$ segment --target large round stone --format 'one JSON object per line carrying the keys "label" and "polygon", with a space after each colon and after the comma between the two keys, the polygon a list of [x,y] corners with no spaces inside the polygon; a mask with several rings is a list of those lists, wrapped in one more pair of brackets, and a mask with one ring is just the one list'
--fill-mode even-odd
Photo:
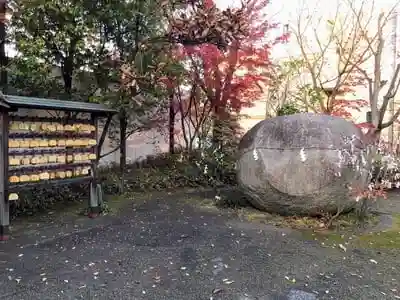
{"label": "large round stone", "polygon": [[241,141],[239,148],[239,158],[237,164],[237,174],[239,185],[250,198],[251,203],[259,209],[286,215],[306,215],[315,216],[324,213],[334,213],[338,210],[348,210],[356,204],[354,194],[350,192],[349,187],[364,187],[366,183],[366,171],[348,164],[350,157],[361,155],[365,150],[362,142],[362,131],[353,124],[341,118],[325,115],[304,113],[278,117],[261,121],[245,134]]}

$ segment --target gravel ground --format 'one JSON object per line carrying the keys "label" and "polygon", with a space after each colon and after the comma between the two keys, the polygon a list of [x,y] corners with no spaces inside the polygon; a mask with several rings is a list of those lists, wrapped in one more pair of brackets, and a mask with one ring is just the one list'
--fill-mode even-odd
{"label": "gravel ground", "polygon": [[400,193],[399,189],[394,189],[396,190],[389,191],[387,194],[387,199],[380,199],[374,203],[373,207],[375,211],[377,211],[381,213],[391,214],[395,213],[400,214]]}
{"label": "gravel ground", "polygon": [[320,242],[305,239],[299,232],[256,223],[246,222],[217,211],[200,211],[185,200],[188,196],[158,195],[145,202],[127,203],[120,215],[101,217],[95,220],[78,217],[41,222],[37,225],[16,232],[13,239],[1,245],[0,260],[0,299],[42,299],[84,299],[217,300],[254,300],[300,300],[333,299],[345,300],[400,299],[399,250],[372,250],[323,246]]}

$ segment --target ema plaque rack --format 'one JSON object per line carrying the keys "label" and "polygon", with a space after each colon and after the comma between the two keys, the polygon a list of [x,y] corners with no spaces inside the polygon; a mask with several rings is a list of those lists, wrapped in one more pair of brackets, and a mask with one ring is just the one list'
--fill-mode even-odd
{"label": "ema plaque rack", "polygon": [[[18,191],[38,185],[59,185],[85,181],[90,183],[89,216],[94,216],[100,212],[100,201],[101,187],[97,179],[97,169],[101,150],[112,117],[117,111],[100,104],[78,102],[16,96],[0,95],[0,166],[0,200],[0,240],[7,240],[9,235],[9,201],[19,200]],[[104,125],[100,133],[100,120]]]}

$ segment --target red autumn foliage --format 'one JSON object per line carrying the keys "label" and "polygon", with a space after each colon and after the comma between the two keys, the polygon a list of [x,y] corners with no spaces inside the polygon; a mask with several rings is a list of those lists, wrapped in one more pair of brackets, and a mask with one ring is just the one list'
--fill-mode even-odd
{"label": "red autumn foliage", "polygon": [[[229,111],[239,112],[244,107],[248,107],[253,105],[254,101],[259,100],[264,92],[262,88],[269,81],[268,70],[271,64],[270,59],[270,51],[272,46],[276,43],[283,41],[286,37],[280,36],[274,39],[268,39],[272,29],[276,28],[276,24],[269,23],[266,13],[269,0],[243,0],[245,16],[249,25],[250,34],[246,39],[232,42],[227,48],[226,51],[222,51],[214,45],[206,44],[195,46],[185,46],[181,48],[182,59],[187,60],[189,67],[189,81],[193,84],[197,85],[206,96],[206,103],[202,104],[208,107],[209,113],[216,113],[219,118],[226,117]],[[214,5],[212,0],[205,0],[207,5]]]}
{"label": "red autumn foliage", "polygon": [[[355,111],[361,112],[361,108],[368,107],[368,103],[367,101],[362,99],[352,100],[340,100],[336,99],[335,102],[331,115],[341,117],[350,121],[354,121],[353,120],[352,110]],[[355,123],[356,126],[360,128],[371,128],[372,123],[365,122],[361,122],[363,123]]]}
{"label": "red autumn foliage", "polygon": [[361,111],[361,108],[365,107],[369,106],[368,105],[367,101],[362,99],[352,100],[345,100],[340,99],[340,100],[336,99],[332,110],[331,115],[336,116],[338,116],[347,119],[351,119],[352,117],[351,110]]}
{"label": "red autumn foliage", "polygon": [[349,95],[355,92],[355,87],[360,86],[366,86],[366,81],[364,76],[356,69],[351,69],[348,73],[338,76],[335,87],[327,90],[328,97],[326,107],[322,104],[321,110],[325,113],[328,114],[341,117],[352,121],[352,111],[356,111],[360,112],[362,108],[367,107],[369,103],[363,99],[346,99],[346,95]]}
{"label": "red autumn foliage", "polygon": [[[354,87],[359,86],[364,84],[362,80],[358,79],[358,76],[348,76],[353,80],[347,80],[340,86],[336,87],[328,92],[328,109],[324,113],[335,116],[341,117],[350,121],[353,121],[353,117],[352,113],[355,111],[360,112],[362,108],[368,107],[368,101],[361,99],[349,99],[346,97],[355,92]],[[370,123],[358,123],[357,126],[361,128],[368,128]]]}

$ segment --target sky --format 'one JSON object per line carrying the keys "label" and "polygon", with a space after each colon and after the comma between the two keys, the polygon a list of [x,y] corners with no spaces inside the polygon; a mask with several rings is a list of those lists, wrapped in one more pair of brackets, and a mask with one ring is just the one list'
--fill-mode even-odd
{"label": "sky", "polygon": [[[283,24],[289,24],[290,27],[296,24],[297,20],[301,14],[303,22],[309,18],[313,21],[314,25],[308,27],[308,31],[305,31],[304,38],[312,47],[318,47],[314,35],[314,29],[317,28],[318,38],[322,39],[327,38],[327,20],[332,19],[336,14],[339,2],[341,3],[339,16],[343,16],[351,12],[348,5],[342,5],[349,3],[345,1],[351,1],[352,5],[359,7],[363,0],[288,0],[284,1],[280,0],[272,0],[268,7],[268,14],[271,21]],[[288,44],[274,45],[272,53],[272,58],[275,62],[292,57],[300,56],[300,48],[292,36]],[[365,0],[365,13],[372,13],[376,17],[379,15],[380,11],[389,12],[397,5],[400,14],[400,0],[369,0]],[[392,32],[392,20],[387,27],[387,37],[384,58],[383,62],[384,66],[382,67],[385,79],[391,79],[393,72],[393,53],[389,34]],[[216,0],[217,6],[223,8],[240,4],[240,0]],[[357,96],[367,99],[367,91],[364,87],[357,91]],[[369,32],[376,32],[377,22],[371,22],[375,28],[370,28]],[[365,112],[361,112],[359,117],[361,122],[365,120]],[[398,19],[398,36],[400,37],[400,17]],[[399,37],[397,44],[400,50],[400,39]],[[322,22],[316,22],[321,18]],[[282,31],[276,33],[281,35]],[[316,27],[318,23],[320,27]],[[371,5],[374,5],[373,10]]]}
{"label": "sky", "polygon": [[[287,24],[293,25],[298,16],[302,10],[304,15],[318,16],[322,16],[325,18],[329,18],[336,9],[339,1],[347,1],[345,0],[288,0],[284,1],[280,0],[270,0],[270,3],[267,8],[268,12],[267,13],[271,22],[282,24],[282,25]],[[296,51],[293,42],[288,45],[284,45],[276,46],[273,51],[272,56],[278,59],[284,56],[290,56],[290,51]],[[366,2],[371,3],[375,1],[376,11],[382,8],[394,7],[395,3],[400,3],[400,0],[365,0]],[[225,8],[235,6],[239,6],[242,0],[214,0],[218,7]],[[13,45],[7,45],[7,54],[12,57],[16,54]],[[348,0],[354,3],[360,2],[364,0]],[[278,35],[282,33],[282,27],[275,33]]]}
{"label": "sky", "polygon": [[[336,13],[339,3],[342,3],[342,9],[340,9],[340,14],[346,14],[348,11],[348,6],[343,5],[348,0],[288,0],[284,1],[280,0],[270,0],[267,13],[271,22],[276,22],[282,24],[288,24],[293,27],[300,14],[305,17],[309,16],[315,20],[318,18],[328,19],[333,18]],[[353,5],[358,6],[363,2],[367,3],[366,11],[371,11],[371,5],[375,5],[373,11],[379,12],[381,10],[387,11],[400,3],[400,0],[349,0]],[[298,50],[293,40],[287,45],[279,45],[274,47],[272,54],[275,59],[279,59],[283,57],[294,56]],[[218,7],[223,8],[231,6],[239,6],[241,1],[239,0],[215,0]],[[323,28],[318,32],[323,35]],[[281,34],[283,31],[277,31],[277,34]],[[313,32],[309,32],[308,34],[313,34]]]}
{"label": "sky", "polygon": [[[288,0],[284,1],[280,0],[270,0],[270,4],[268,6],[268,13],[274,21],[287,22],[297,16],[299,11],[300,10],[305,7],[311,12],[313,11],[318,12],[319,15],[328,15],[337,8],[338,2],[344,2],[347,0]],[[400,1],[398,0],[366,0],[364,1],[370,4],[374,3],[376,10],[378,10],[393,6]],[[241,0],[215,0],[216,5],[221,8],[240,5]],[[360,4],[364,0],[348,0],[353,3]]]}

